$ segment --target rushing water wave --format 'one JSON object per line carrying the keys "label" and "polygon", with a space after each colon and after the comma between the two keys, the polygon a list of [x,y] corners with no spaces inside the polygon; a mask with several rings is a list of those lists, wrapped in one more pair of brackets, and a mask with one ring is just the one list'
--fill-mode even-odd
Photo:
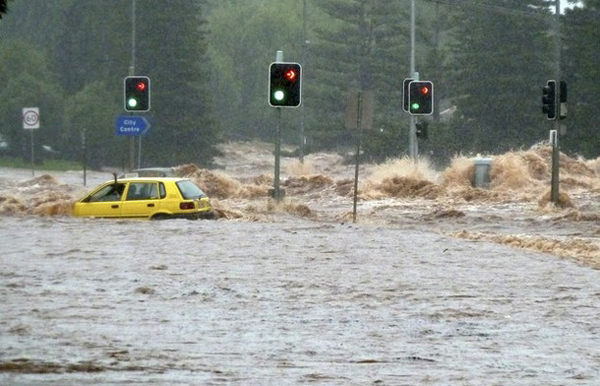
{"label": "rushing water wave", "polygon": [[[195,165],[180,165],[177,172],[196,180],[211,197],[222,218],[217,221],[144,221],[82,219],[70,217],[70,206],[90,188],[81,186],[81,172],[43,173],[33,178],[24,170],[0,169],[0,385],[290,385],[307,383],[329,385],[504,385],[600,384],[600,310],[599,249],[600,189],[597,161],[561,157],[561,206],[549,204],[550,152],[543,146],[493,157],[490,189],[472,188],[473,158],[457,157],[447,169],[437,173],[424,161],[416,165],[405,158],[361,169],[358,222],[352,223],[353,166],[344,164],[341,155],[312,154],[304,164],[285,159],[282,185],[286,190],[286,200],[280,205],[265,197],[272,183],[269,171],[270,149],[260,144],[230,144],[224,147],[219,169],[206,170]],[[108,173],[92,172],[88,177],[91,185],[110,178]]]}

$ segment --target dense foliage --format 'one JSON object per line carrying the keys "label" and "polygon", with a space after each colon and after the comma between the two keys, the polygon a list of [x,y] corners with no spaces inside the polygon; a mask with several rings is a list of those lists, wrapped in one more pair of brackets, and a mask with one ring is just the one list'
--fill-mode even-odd
{"label": "dense foliage", "polygon": [[[62,158],[74,160],[80,157],[82,132],[86,133],[90,158],[95,166],[125,164],[129,156],[131,140],[114,135],[115,118],[123,114],[122,83],[134,63],[135,73],[152,78],[152,110],[146,114],[154,127],[143,138],[143,165],[171,165],[186,162],[210,163],[220,140],[259,138],[272,141],[277,114],[267,103],[268,68],[278,50],[284,51],[284,60],[303,63],[303,105],[299,108],[282,111],[284,140],[298,144],[301,125],[313,149],[352,149],[357,133],[344,127],[347,91],[372,92],[374,99],[374,125],[363,134],[365,154],[375,160],[404,155],[408,146],[408,117],[402,110],[402,80],[409,75],[409,40],[410,0],[126,0],[29,0],[8,2],[10,11],[0,19],[0,137],[9,147],[0,151],[27,157],[29,138],[21,127],[21,108],[40,106],[42,126],[36,133],[36,141],[56,149]],[[548,130],[555,127],[541,114],[541,87],[554,76],[557,63],[553,0],[513,0],[483,1],[417,0],[416,68],[422,78],[435,81],[436,113],[423,119],[431,122],[429,140],[420,142],[420,151],[444,160],[458,152],[487,153],[527,147],[548,137]],[[599,112],[595,107],[600,99],[600,52],[596,49],[600,36],[600,0],[584,0],[560,17],[561,71],[569,86],[569,111],[567,133],[561,141],[564,150],[592,157],[600,155]],[[132,6],[136,9],[135,56],[132,43]]]}
{"label": "dense foliage", "polygon": [[[205,5],[203,1],[174,0],[138,0],[134,9],[132,1],[94,0],[32,0],[24,2],[15,2],[8,17],[0,24],[0,99],[0,134],[10,142],[10,154],[17,156],[27,153],[28,136],[23,135],[20,116],[22,107],[40,107],[41,129],[35,132],[39,142],[58,150],[63,157],[73,159],[80,158],[82,137],[85,130],[90,162],[94,165],[121,165],[128,160],[130,139],[115,136],[115,123],[117,116],[125,114],[123,106],[123,78],[131,73],[149,76],[152,81],[152,110],[146,114],[153,127],[143,138],[143,150],[147,164],[176,164],[187,162],[210,163],[219,137],[212,115],[213,111],[208,79],[210,71],[206,47],[206,33],[202,16]],[[132,43],[132,15],[135,9],[135,47]]]}

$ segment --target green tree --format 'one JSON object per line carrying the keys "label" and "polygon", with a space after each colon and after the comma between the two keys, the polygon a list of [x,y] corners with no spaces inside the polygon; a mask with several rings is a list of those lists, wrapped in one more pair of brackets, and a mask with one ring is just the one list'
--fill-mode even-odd
{"label": "green tree", "polygon": [[[274,119],[274,110],[269,107],[267,91],[268,81],[268,65],[274,61],[277,49],[284,52],[284,61],[301,62],[302,26],[302,1],[292,0],[253,0],[249,1],[220,1],[208,18],[212,37],[209,42],[209,53],[214,67],[212,85],[214,97],[218,102],[215,107],[225,135],[229,138],[258,138],[269,139],[273,131]],[[286,110],[285,129],[290,130],[296,126],[298,110]]]}
{"label": "green tree", "polygon": [[33,46],[22,41],[15,40],[0,43],[0,107],[0,134],[8,140],[10,147],[10,153],[15,156],[26,156],[29,151],[29,139],[22,125],[22,107],[39,107],[41,127],[35,134],[37,145],[42,143],[56,148],[59,144],[57,139],[62,123],[62,92],[49,68],[47,56]]}
{"label": "green tree", "polygon": [[[202,15],[207,6],[204,0],[147,0],[136,2],[136,29],[135,74],[149,76],[152,80],[152,110],[148,115],[154,126],[144,142],[144,159],[150,164],[169,164],[187,162],[210,163],[219,137],[212,118],[211,91],[209,87],[209,62],[206,52],[206,30]],[[123,78],[129,74],[132,55],[132,2],[116,0],[57,0],[52,2],[32,0],[27,2],[17,2],[12,8],[10,22],[0,24],[0,38],[3,43],[20,37],[39,50],[52,54],[44,56],[44,64],[39,71],[53,71],[71,103],[82,100],[81,92],[87,89],[84,106],[103,106],[99,110],[107,115],[91,112],[96,120],[106,128],[104,140],[97,138],[97,147],[113,148],[115,115],[123,111]],[[55,138],[71,138],[71,129],[58,124],[57,129],[62,133]],[[55,113],[62,118],[62,105],[57,105],[55,112],[43,112],[43,118]],[[18,68],[5,73],[13,78],[20,72]],[[42,80],[46,78],[34,70],[32,77]],[[113,103],[113,109],[105,108],[105,103]],[[116,157],[108,157],[106,162],[110,162]],[[12,89],[10,98],[17,92]],[[104,86],[97,88],[97,81]],[[76,110],[70,104],[69,111]],[[74,154],[68,148],[66,154]]]}
{"label": "green tree", "polygon": [[568,86],[569,108],[568,116],[565,122],[568,126],[568,131],[562,142],[565,149],[590,157],[595,157],[599,155],[600,141],[598,102],[600,98],[600,56],[596,48],[600,37],[600,0],[585,0],[582,8],[576,8],[566,12],[563,30],[563,77],[567,82]]}
{"label": "green tree", "polygon": [[[56,70],[62,84],[67,93],[71,94],[79,92],[89,84],[100,80],[105,81],[107,85],[114,84],[110,89],[116,93],[121,91],[123,77],[128,75],[131,55],[132,23],[131,16],[132,10],[131,1],[102,0],[84,0],[70,1],[62,0],[63,10],[60,16],[55,16],[54,20],[61,21],[64,27],[58,28],[61,34],[51,43],[54,49]],[[145,2],[138,1],[139,7],[143,7]]]}
{"label": "green tree", "polygon": [[107,117],[115,117],[119,112],[115,98],[115,94],[111,92],[104,82],[99,81],[86,84],[84,88],[70,97],[65,103],[65,122],[61,136],[62,148],[66,157],[72,160],[81,160],[83,138],[84,134],[87,150],[87,163],[96,169],[104,165],[111,165],[115,166],[124,164],[124,158],[127,153],[127,144],[124,138],[119,138],[114,134],[115,130],[114,126],[107,123]]}
{"label": "green tree", "polygon": [[452,61],[449,68],[453,82],[449,85],[452,89],[452,101],[457,108],[448,138],[454,138],[447,146],[454,151],[495,152],[527,146],[547,137],[540,111],[541,86],[551,77],[553,65],[547,59],[553,57],[553,51],[548,35],[551,15],[546,3],[540,0],[504,0],[496,2],[494,6],[478,5],[453,8],[455,14],[453,36],[454,41],[451,52]]}
{"label": "green tree", "polygon": [[187,162],[196,162],[202,164],[209,164],[216,153],[215,144],[220,140],[219,133],[212,114],[212,97],[209,85],[210,64],[206,51],[204,23],[202,13],[203,1],[169,0],[147,0],[140,3],[137,12],[139,16],[137,26],[136,74],[150,76],[152,85],[152,108],[150,116],[153,127],[144,142],[153,164],[175,164]]}
{"label": "green tree", "polygon": [[316,43],[311,47],[310,56],[313,83],[307,89],[307,107],[311,110],[310,132],[317,143],[316,147],[328,147],[354,144],[353,135],[344,128],[346,96],[349,89],[373,93],[375,115],[372,132],[365,136],[365,150],[375,157],[395,156],[404,148],[406,132],[402,111],[402,83],[408,68],[408,16],[402,2],[394,0],[325,0],[318,2],[318,7],[331,18],[329,24],[316,29]]}

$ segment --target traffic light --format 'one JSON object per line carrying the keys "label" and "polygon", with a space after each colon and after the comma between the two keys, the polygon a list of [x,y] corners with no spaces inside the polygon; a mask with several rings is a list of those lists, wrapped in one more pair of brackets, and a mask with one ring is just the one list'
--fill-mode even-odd
{"label": "traffic light", "polygon": [[565,81],[560,81],[560,95],[559,100],[560,98],[559,111],[559,119],[561,120],[566,119],[567,115],[567,85]]}
{"label": "traffic light", "polygon": [[270,65],[269,80],[269,104],[274,107],[298,107],[301,103],[301,66],[297,63],[273,63]]}
{"label": "traffic light", "polygon": [[542,112],[547,115],[548,120],[556,120],[556,80],[549,80],[546,86],[543,87],[542,92],[543,92],[542,99]]}
{"label": "traffic light", "polygon": [[428,115],[433,113],[433,83],[430,81],[413,81],[409,83],[409,113],[413,115]]}
{"label": "traffic light", "polygon": [[409,111],[409,83],[415,80],[412,78],[405,78],[403,82],[403,110],[407,112]]}
{"label": "traffic light", "polygon": [[0,19],[2,18],[2,14],[6,14],[7,12],[7,4],[6,0],[0,0]]}
{"label": "traffic light", "polygon": [[416,122],[416,134],[417,138],[427,140],[428,138],[428,122],[424,121],[420,122]]}
{"label": "traffic light", "polygon": [[150,110],[150,79],[145,76],[129,76],[125,78],[124,85],[124,100],[125,110],[131,112],[142,112]]}

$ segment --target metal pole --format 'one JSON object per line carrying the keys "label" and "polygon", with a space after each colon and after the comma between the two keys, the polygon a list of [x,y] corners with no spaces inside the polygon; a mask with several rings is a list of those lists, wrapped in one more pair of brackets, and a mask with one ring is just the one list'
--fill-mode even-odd
{"label": "metal pole", "polygon": [[357,142],[356,155],[355,176],[354,183],[353,206],[353,222],[356,223],[357,215],[358,186],[359,171],[362,134],[362,91],[359,91],[358,94],[357,122]]}
{"label": "metal pole", "polygon": [[138,158],[137,167],[140,168],[141,168],[142,152],[142,135],[139,135],[138,150]]}
{"label": "metal pole", "polygon": [[[130,76],[135,76],[135,65],[136,43],[136,0],[132,0],[132,16],[131,20],[132,26],[131,49],[131,59],[129,71]],[[129,144],[129,171],[133,170],[135,167],[135,137],[131,136]]]}
{"label": "metal pole", "polygon": [[552,159],[551,182],[551,202],[557,205],[559,201],[559,170],[558,165],[559,159],[558,130],[550,130],[550,143],[552,147]]}
{"label": "metal pole", "polygon": [[83,172],[83,185],[86,186],[87,178],[87,159],[86,138],[86,131],[87,130],[83,129],[82,134],[82,152]]}
{"label": "metal pole", "polygon": [[[305,140],[305,109],[304,104],[299,108],[301,108],[300,115],[300,132],[299,161],[304,164]],[[303,0],[303,32],[302,55],[302,65],[305,65],[306,61],[306,56],[307,36],[306,32],[307,12],[307,0]]]}
{"label": "metal pole", "polygon": [[[415,0],[411,0],[410,7],[411,5],[410,28],[410,72],[409,77],[418,80],[418,77],[415,77],[415,17],[416,19],[415,12]],[[410,114],[409,119],[409,154],[411,158],[416,162],[418,155],[418,145],[416,135],[416,121],[414,116]]]}
{"label": "metal pole", "polygon": [[278,118],[277,119],[276,143],[275,150],[275,159],[274,182],[274,197],[277,201],[281,201],[282,197],[280,190],[280,163],[281,141],[281,115],[282,117],[281,111],[282,109],[278,106],[277,111]]}
{"label": "metal pole", "polygon": [[556,102],[555,106],[556,116],[554,123],[556,133],[555,136],[556,140],[553,142],[552,155],[551,194],[551,202],[557,205],[559,202],[559,158],[560,150],[558,142],[558,134],[561,133],[560,112],[560,92],[561,70],[561,47],[560,24],[560,0],[555,0],[555,17],[553,22],[555,50],[555,77],[556,83],[555,98]]}
{"label": "metal pole", "polygon": [[131,51],[130,76],[136,75],[135,74],[135,65],[136,43],[136,0],[132,0],[132,39],[131,44],[132,42]]}
{"label": "metal pole", "polygon": [[30,129],[31,135],[31,159],[32,177],[35,175],[34,158],[35,160],[34,143],[34,129]]}
{"label": "metal pole", "polygon": [[[274,182],[273,197],[279,202],[283,199],[280,189],[280,163],[281,141],[281,126],[282,108],[277,106],[277,125],[276,129],[275,150],[275,159]],[[283,51],[277,49],[275,62],[283,62]]]}

